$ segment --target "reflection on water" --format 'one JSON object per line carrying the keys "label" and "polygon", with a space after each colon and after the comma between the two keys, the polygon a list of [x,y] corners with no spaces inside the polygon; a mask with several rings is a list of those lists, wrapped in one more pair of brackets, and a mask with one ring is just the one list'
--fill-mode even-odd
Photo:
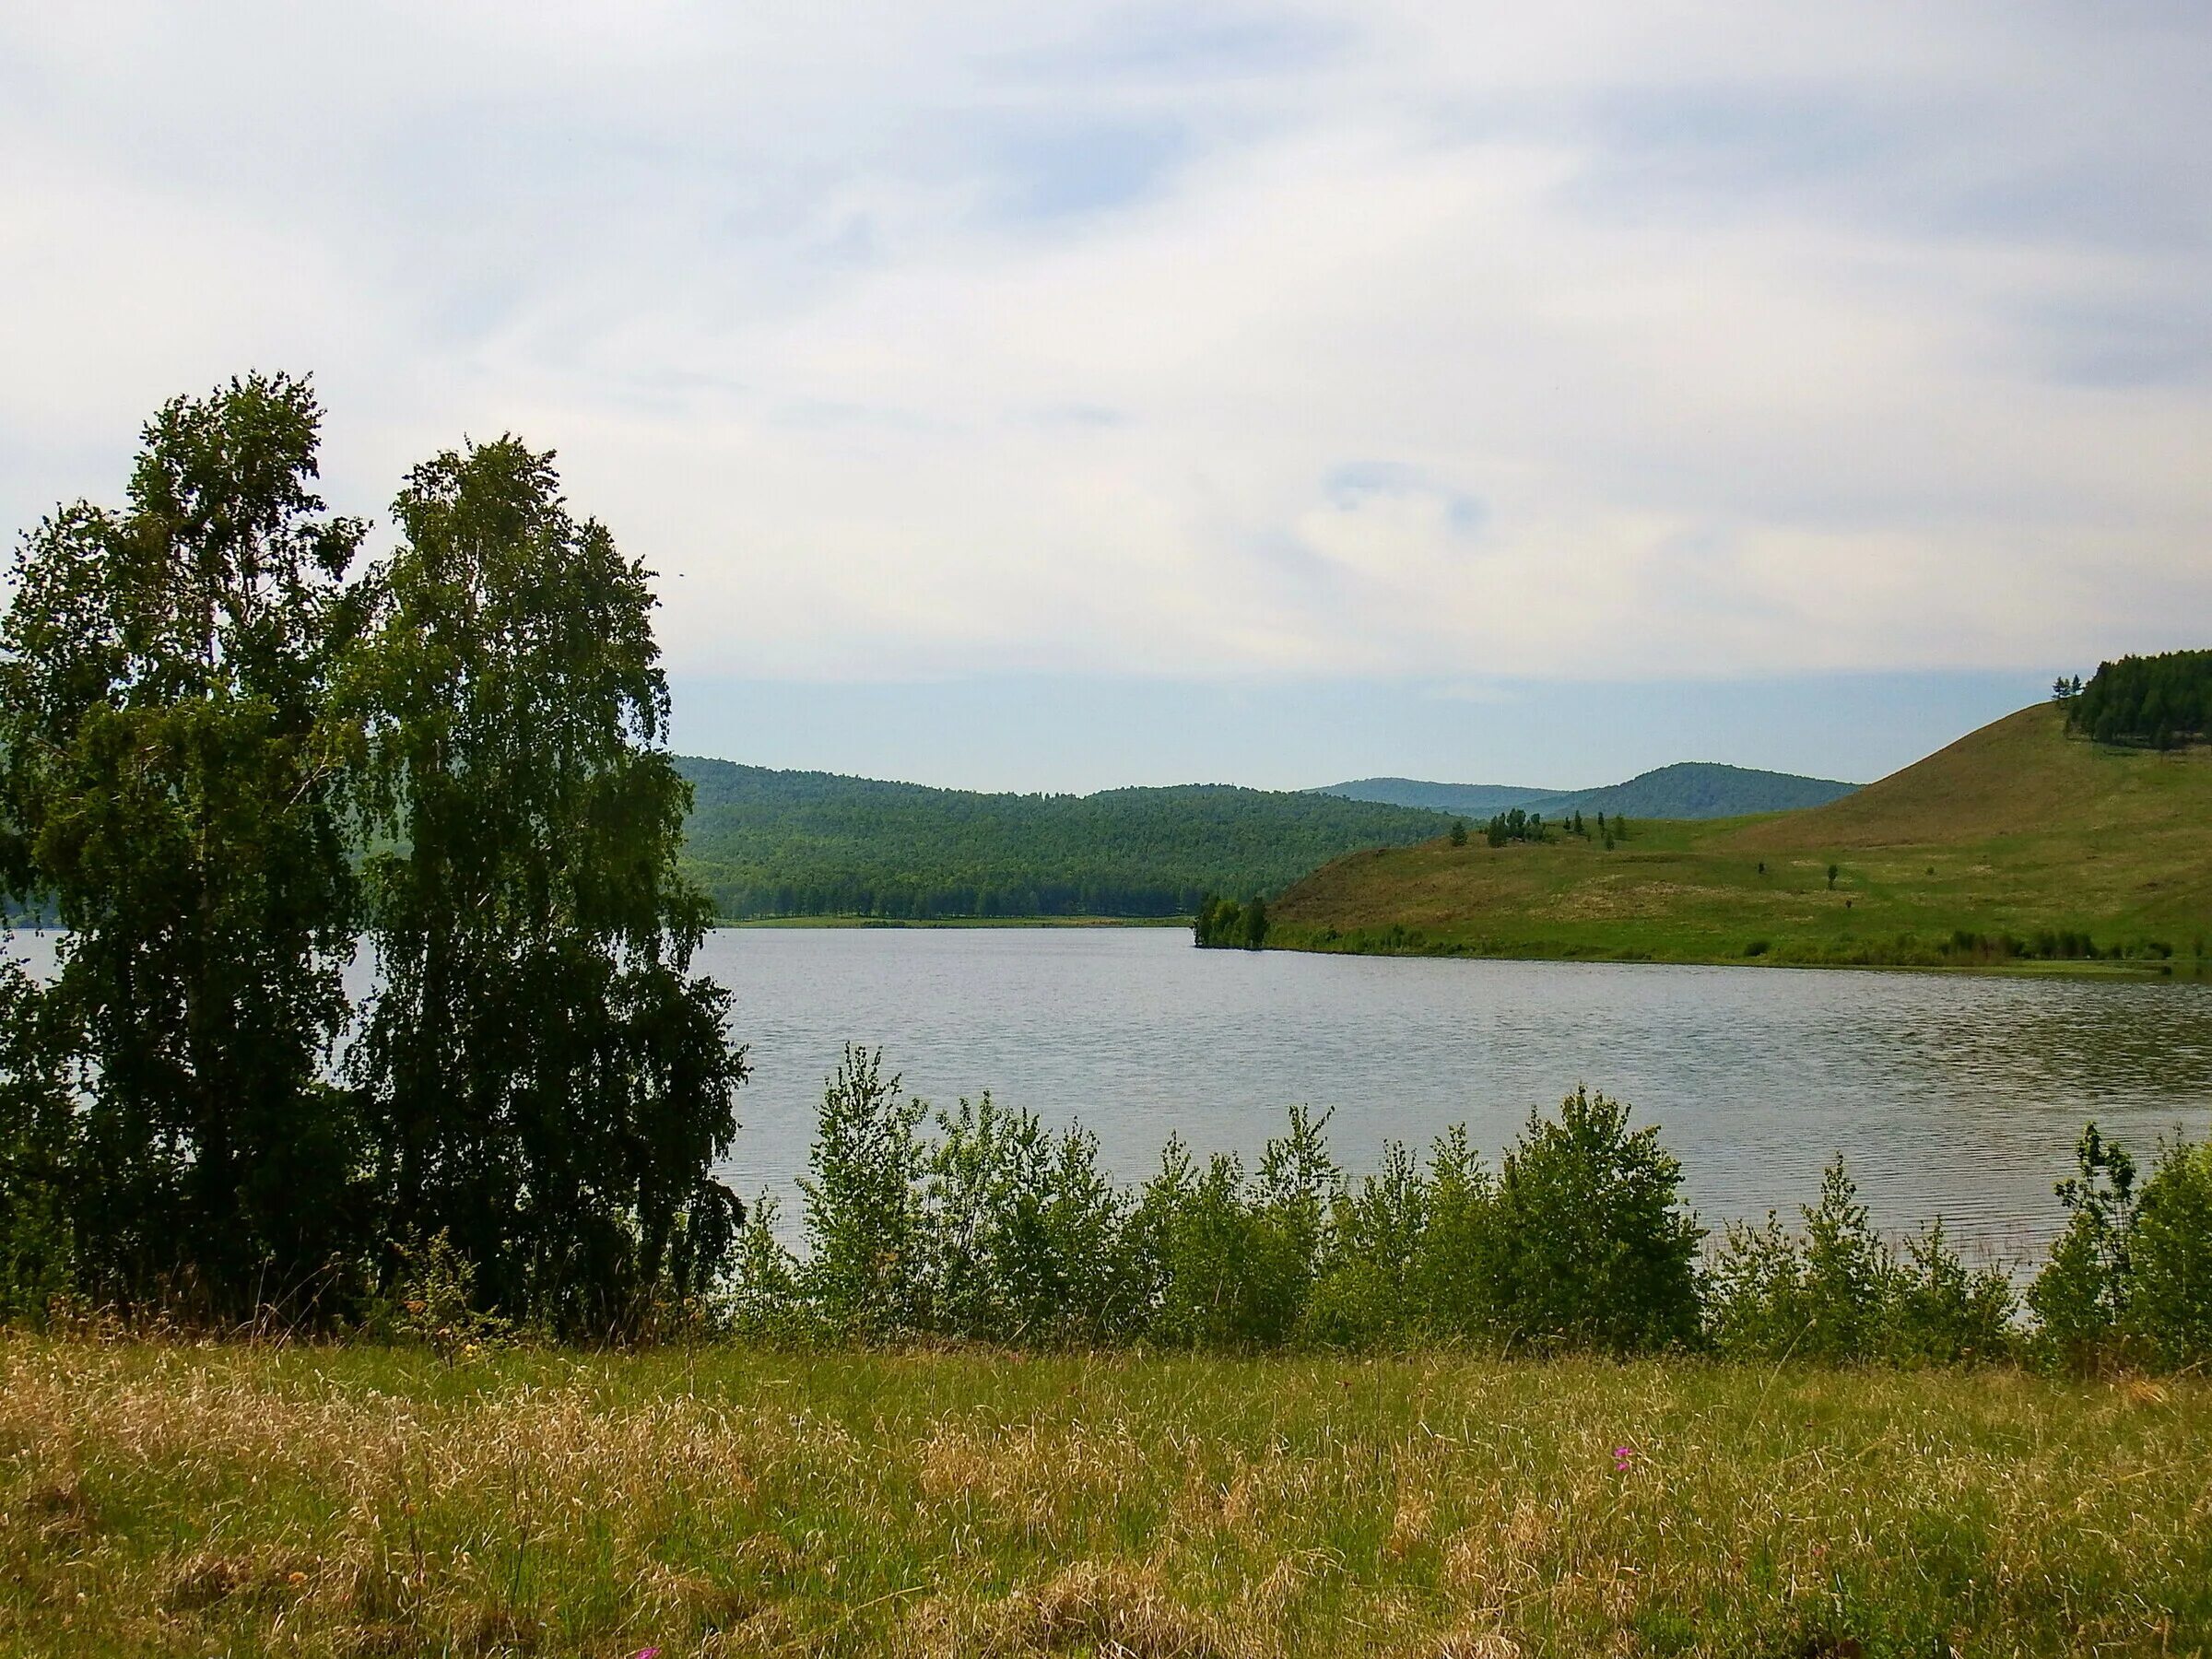
{"label": "reflection on water", "polygon": [[[700,963],[735,992],[737,1033],[750,1044],[755,1076],[740,1098],[745,1128],[725,1172],[747,1195],[764,1186],[787,1195],[803,1169],[822,1081],[845,1041],[881,1045],[912,1088],[942,1104],[985,1090],[1058,1123],[1077,1117],[1099,1133],[1111,1166],[1132,1180],[1148,1172],[1171,1132],[1198,1147],[1254,1151],[1293,1102],[1333,1111],[1332,1145],[1349,1170],[1370,1168],[1385,1137],[1424,1143],[1455,1121],[1494,1154],[1528,1114],[1581,1081],[1627,1099],[1684,1161],[1688,1197],[1711,1223],[1811,1197],[1823,1162],[1842,1151],[1881,1225],[1908,1228],[1941,1213],[1959,1238],[2004,1253],[2034,1251],[2062,1219],[2052,1192],[2083,1120],[2093,1117],[2145,1155],[2162,1133],[2212,1130],[2212,983],[1994,979],[1900,973],[1371,959],[1194,951],[1182,929],[742,929],[712,934]],[[52,941],[22,936],[18,953],[47,957]]]}

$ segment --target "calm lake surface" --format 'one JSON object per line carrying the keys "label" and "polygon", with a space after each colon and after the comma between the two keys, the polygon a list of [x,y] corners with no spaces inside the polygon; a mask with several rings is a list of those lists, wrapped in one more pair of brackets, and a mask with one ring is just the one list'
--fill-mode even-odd
{"label": "calm lake surface", "polygon": [[[782,1197],[790,1231],[823,1084],[847,1041],[882,1048],[911,1090],[941,1106],[980,1094],[1095,1131],[1113,1171],[1141,1181],[1174,1133],[1196,1149],[1254,1153],[1294,1103],[1328,1111],[1335,1155],[1354,1174],[1371,1169],[1385,1139],[1425,1145],[1455,1122],[1494,1159],[1535,1106],[1550,1107],[1579,1081],[1627,1100],[1684,1162],[1688,1197],[1710,1226],[1809,1200],[1827,1160],[1843,1153],[1879,1225],[1907,1230],[1940,1213],[1961,1242],[2006,1258],[2037,1254],[2064,1220],[2053,1193],[2084,1120],[2094,1118],[2147,1162],[2160,1135],[2212,1133],[2212,983],[1985,978],[1900,972],[1441,960],[1195,950],[1183,928],[747,929],[712,932],[697,964],[734,990],[735,1034],[749,1045],[754,1076],[739,1096],[742,1130],[724,1174],[749,1199],[763,1188]],[[52,961],[53,936],[19,934],[13,950],[42,968]]]}
{"label": "calm lake surface", "polygon": [[2005,1255],[2037,1252],[2064,1218],[2052,1193],[2084,1120],[2093,1117],[2147,1160],[2159,1135],[2212,1131],[2212,985],[2201,982],[2109,982],[1859,971],[1411,959],[1195,950],[1182,928],[935,929],[757,929],[713,933],[699,964],[731,986],[755,1073],[741,1096],[742,1134],[724,1174],[748,1197],[763,1188],[782,1195],[791,1220],[823,1082],[846,1041],[881,1047],[910,1089],[942,1106],[984,1091],[1057,1124],[1078,1119],[1097,1133],[1111,1168],[1133,1181],[1150,1173],[1171,1133],[1199,1148],[1254,1152],[1295,1102],[1332,1112],[1331,1145],[1347,1170],[1364,1172],[1388,1137],[1422,1145],[1456,1122],[1493,1158],[1537,1105],[1548,1107],[1579,1081],[1627,1100],[1684,1162],[1688,1197],[1710,1224],[1807,1201],[1829,1158],[1843,1153],[1878,1224],[1904,1230],[1940,1213],[1959,1240]]}

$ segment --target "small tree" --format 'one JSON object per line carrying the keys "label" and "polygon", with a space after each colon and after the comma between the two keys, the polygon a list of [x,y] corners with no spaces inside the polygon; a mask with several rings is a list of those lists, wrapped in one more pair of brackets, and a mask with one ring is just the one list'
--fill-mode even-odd
{"label": "small tree", "polygon": [[1459,819],[1454,821],[1449,835],[1450,845],[1454,848],[1464,848],[1468,842],[1468,829],[1464,819]]}
{"label": "small tree", "polygon": [[1500,1168],[1494,1215],[1501,1324],[1507,1335],[1544,1346],[1596,1347],[1627,1353],[1692,1341],[1700,1324],[1695,1264],[1701,1228],[1678,1204],[1681,1166],[1657,1141],[1654,1126],[1630,1131],[1626,1105],[1580,1088],[1563,1100],[1556,1122],[1535,1114]]}
{"label": "small tree", "polygon": [[2056,1184],[2056,1193],[2069,1215],[2068,1224],[2027,1293],[2027,1302],[2040,1323],[2043,1341],[2053,1356],[2081,1369],[2098,1363],[2107,1352],[2127,1308],[2131,1280],[2130,1249],[2135,1223],[2135,1163],[2124,1150],[2103,1137],[2094,1123],[2087,1125],[2077,1145],[2077,1174]]}
{"label": "small tree", "polygon": [[1835,887],[1840,872],[1839,865],[1831,862],[1827,867],[1826,874],[1828,888],[1831,889]]}
{"label": "small tree", "polygon": [[811,1253],[804,1275],[812,1297],[834,1329],[876,1337],[913,1329],[922,1322],[924,1299],[922,1195],[927,1157],[917,1131],[928,1110],[923,1101],[901,1094],[900,1078],[882,1072],[881,1053],[847,1045],[836,1073],[828,1080],[810,1162],[813,1174],[800,1182]]}

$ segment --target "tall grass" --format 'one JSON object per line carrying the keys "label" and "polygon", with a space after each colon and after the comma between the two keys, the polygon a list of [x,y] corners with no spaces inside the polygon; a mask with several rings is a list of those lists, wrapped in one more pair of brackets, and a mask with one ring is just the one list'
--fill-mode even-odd
{"label": "tall grass", "polygon": [[1516,1655],[1663,1653],[1792,1655],[2197,1652],[2212,1639],[2212,1386],[2202,1380],[2073,1382],[2017,1372],[1817,1370],[1683,1360],[1260,1358],[668,1349],[619,1357],[502,1349],[449,1367],[418,1349],[179,1346],[0,1335],[0,1651],[47,1659],[132,1654],[547,1654],[984,1653]]}

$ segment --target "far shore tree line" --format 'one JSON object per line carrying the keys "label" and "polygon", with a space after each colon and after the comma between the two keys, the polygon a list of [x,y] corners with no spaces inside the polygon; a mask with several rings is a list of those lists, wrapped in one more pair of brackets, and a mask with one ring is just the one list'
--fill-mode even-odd
{"label": "far shore tree line", "polygon": [[[485,1305],[563,1334],[630,1332],[722,1282],[743,1215],[709,1169],[731,1146],[745,1054],[726,1037],[727,992],[688,969],[711,912],[676,870],[689,790],[662,748],[668,713],[646,571],[563,502],[551,458],[511,437],[440,453],[410,472],[394,507],[394,548],[364,562],[369,524],[328,512],[315,493],[321,410],[306,382],[260,374],[165,406],[147,425],[124,507],[65,506],[23,538],[0,631],[0,888],[65,928],[51,981],[0,964],[0,1313],[31,1313],[54,1300],[173,1309],[194,1320],[347,1323],[394,1302],[428,1261],[465,1276]],[[343,973],[365,947],[377,989],[351,998]]]}

